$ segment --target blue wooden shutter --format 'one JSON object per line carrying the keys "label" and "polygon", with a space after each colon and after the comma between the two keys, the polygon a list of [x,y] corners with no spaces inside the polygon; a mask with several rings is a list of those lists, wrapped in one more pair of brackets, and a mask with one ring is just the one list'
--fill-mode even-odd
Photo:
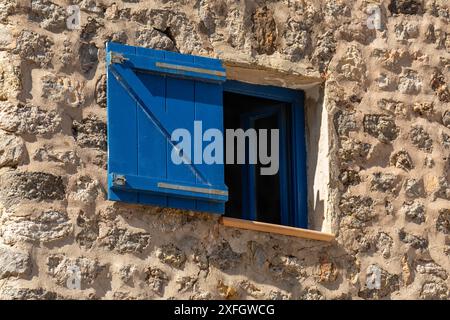
{"label": "blue wooden shutter", "polygon": [[175,164],[170,160],[173,143],[170,139],[173,129],[184,128],[191,132],[193,147],[194,133],[194,121],[202,121],[203,131],[209,128],[217,128],[223,132],[223,91],[222,84],[225,80],[225,72],[220,60],[157,50],[107,43],[107,100],[108,122],[108,198],[112,200],[220,213],[224,213],[224,204],[228,197],[228,192],[224,182],[224,164],[194,164],[192,159],[191,164]]}

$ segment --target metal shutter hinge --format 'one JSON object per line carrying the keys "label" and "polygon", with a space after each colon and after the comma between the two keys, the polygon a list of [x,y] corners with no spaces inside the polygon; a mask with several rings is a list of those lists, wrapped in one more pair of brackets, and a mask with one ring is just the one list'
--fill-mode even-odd
{"label": "metal shutter hinge", "polygon": [[120,64],[130,59],[124,57],[123,54],[118,53],[114,52],[110,52],[110,63],[115,64],[113,63]]}
{"label": "metal shutter hinge", "polygon": [[126,177],[124,175],[120,175],[114,174],[112,179],[113,185],[118,186],[124,186],[126,183]]}

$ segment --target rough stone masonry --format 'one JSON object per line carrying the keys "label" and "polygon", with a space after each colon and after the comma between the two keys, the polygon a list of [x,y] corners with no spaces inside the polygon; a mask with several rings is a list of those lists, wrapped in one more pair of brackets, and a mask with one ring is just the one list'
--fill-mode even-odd
{"label": "rough stone masonry", "polygon": [[[450,5],[447,0],[264,0],[248,1],[214,0],[53,0],[0,0],[0,298],[5,299],[236,299],[450,299]],[[323,78],[324,103],[329,121],[330,194],[332,199],[336,241],[329,243],[223,227],[214,215],[110,202],[106,200],[106,148],[105,44],[107,40],[146,47],[220,58],[232,56],[250,63],[278,67],[288,72],[311,73]],[[77,5],[80,9],[79,29],[67,29],[68,5]],[[380,29],[368,28],[369,7],[375,5],[380,9]],[[82,276],[77,290],[68,286],[73,268]],[[375,287],[370,280],[379,274],[380,283]]]}

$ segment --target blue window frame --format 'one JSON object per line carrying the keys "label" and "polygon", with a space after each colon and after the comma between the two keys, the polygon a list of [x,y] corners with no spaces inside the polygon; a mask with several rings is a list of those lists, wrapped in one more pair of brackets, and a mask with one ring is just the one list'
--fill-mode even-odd
{"label": "blue window frame", "polygon": [[[107,84],[108,176],[108,200],[162,206],[224,214],[229,188],[225,185],[224,164],[195,164],[191,161],[177,165],[171,162],[170,153],[174,143],[171,139],[171,132],[177,128],[185,128],[194,135],[194,121],[202,121],[203,129],[216,128],[223,132],[223,92],[231,92],[280,101],[289,105],[289,112],[274,110],[243,115],[249,126],[264,115],[277,114],[282,130],[292,147],[281,150],[280,171],[282,176],[291,175],[295,178],[281,184],[282,195],[287,197],[282,202],[282,224],[307,228],[306,154],[304,128],[303,92],[270,86],[258,86],[227,80],[221,60],[130,46],[109,42],[106,49]],[[252,203],[247,201],[248,213],[242,218],[255,219]],[[249,181],[255,179],[254,173],[248,172]]]}
{"label": "blue window frame", "polygon": [[[284,107],[262,107],[251,113],[241,115],[244,119],[243,123],[247,123],[247,128],[253,127],[254,120],[274,115],[277,115],[280,133],[280,166],[279,171],[280,181],[279,185],[280,205],[280,224],[298,227],[307,228],[307,191],[306,152],[304,106],[303,107],[304,96],[303,92],[280,87],[250,84],[237,81],[228,80],[223,85],[224,92],[232,93],[259,98],[268,99],[283,103]],[[247,165],[243,167],[242,206],[242,213],[241,218],[251,220],[258,220],[255,202],[255,181],[256,171],[253,165]]]}

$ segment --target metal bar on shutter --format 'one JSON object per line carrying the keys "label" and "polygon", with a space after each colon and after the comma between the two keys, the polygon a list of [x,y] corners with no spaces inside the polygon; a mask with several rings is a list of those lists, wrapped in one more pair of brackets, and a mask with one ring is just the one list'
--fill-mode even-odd
{"label": "metal bar on shutter", "polygon": [[192,79],[211,82],[224,82],[226,79],[226,73],[223,67],[215,66],[215,68],[197,63],[192,63],[184,61],[176,61],[166,60],[162,61],[156,58],[133,54],[128,53],[126,54],[114,52],[109,52],[108,65],[115,64],[121,64],[126,67],[138,70],[142,72],[149,72],[160,73],[166,75]]}
{"label": "metal bar on shutter", "polygon": [[219,186],[215,186],[200,184],[191,184],[184,182],[178,182],[171,180],[167,180],[155,178],[124,174],[112,173],[108,175],[112,188],[118,190],[126,190],[135,192],[164,193],[169,195],[173,194],[179,196],[188,198],[203,199],[222,202],[227,201],[228,197],[228,191],[226,185]]}

